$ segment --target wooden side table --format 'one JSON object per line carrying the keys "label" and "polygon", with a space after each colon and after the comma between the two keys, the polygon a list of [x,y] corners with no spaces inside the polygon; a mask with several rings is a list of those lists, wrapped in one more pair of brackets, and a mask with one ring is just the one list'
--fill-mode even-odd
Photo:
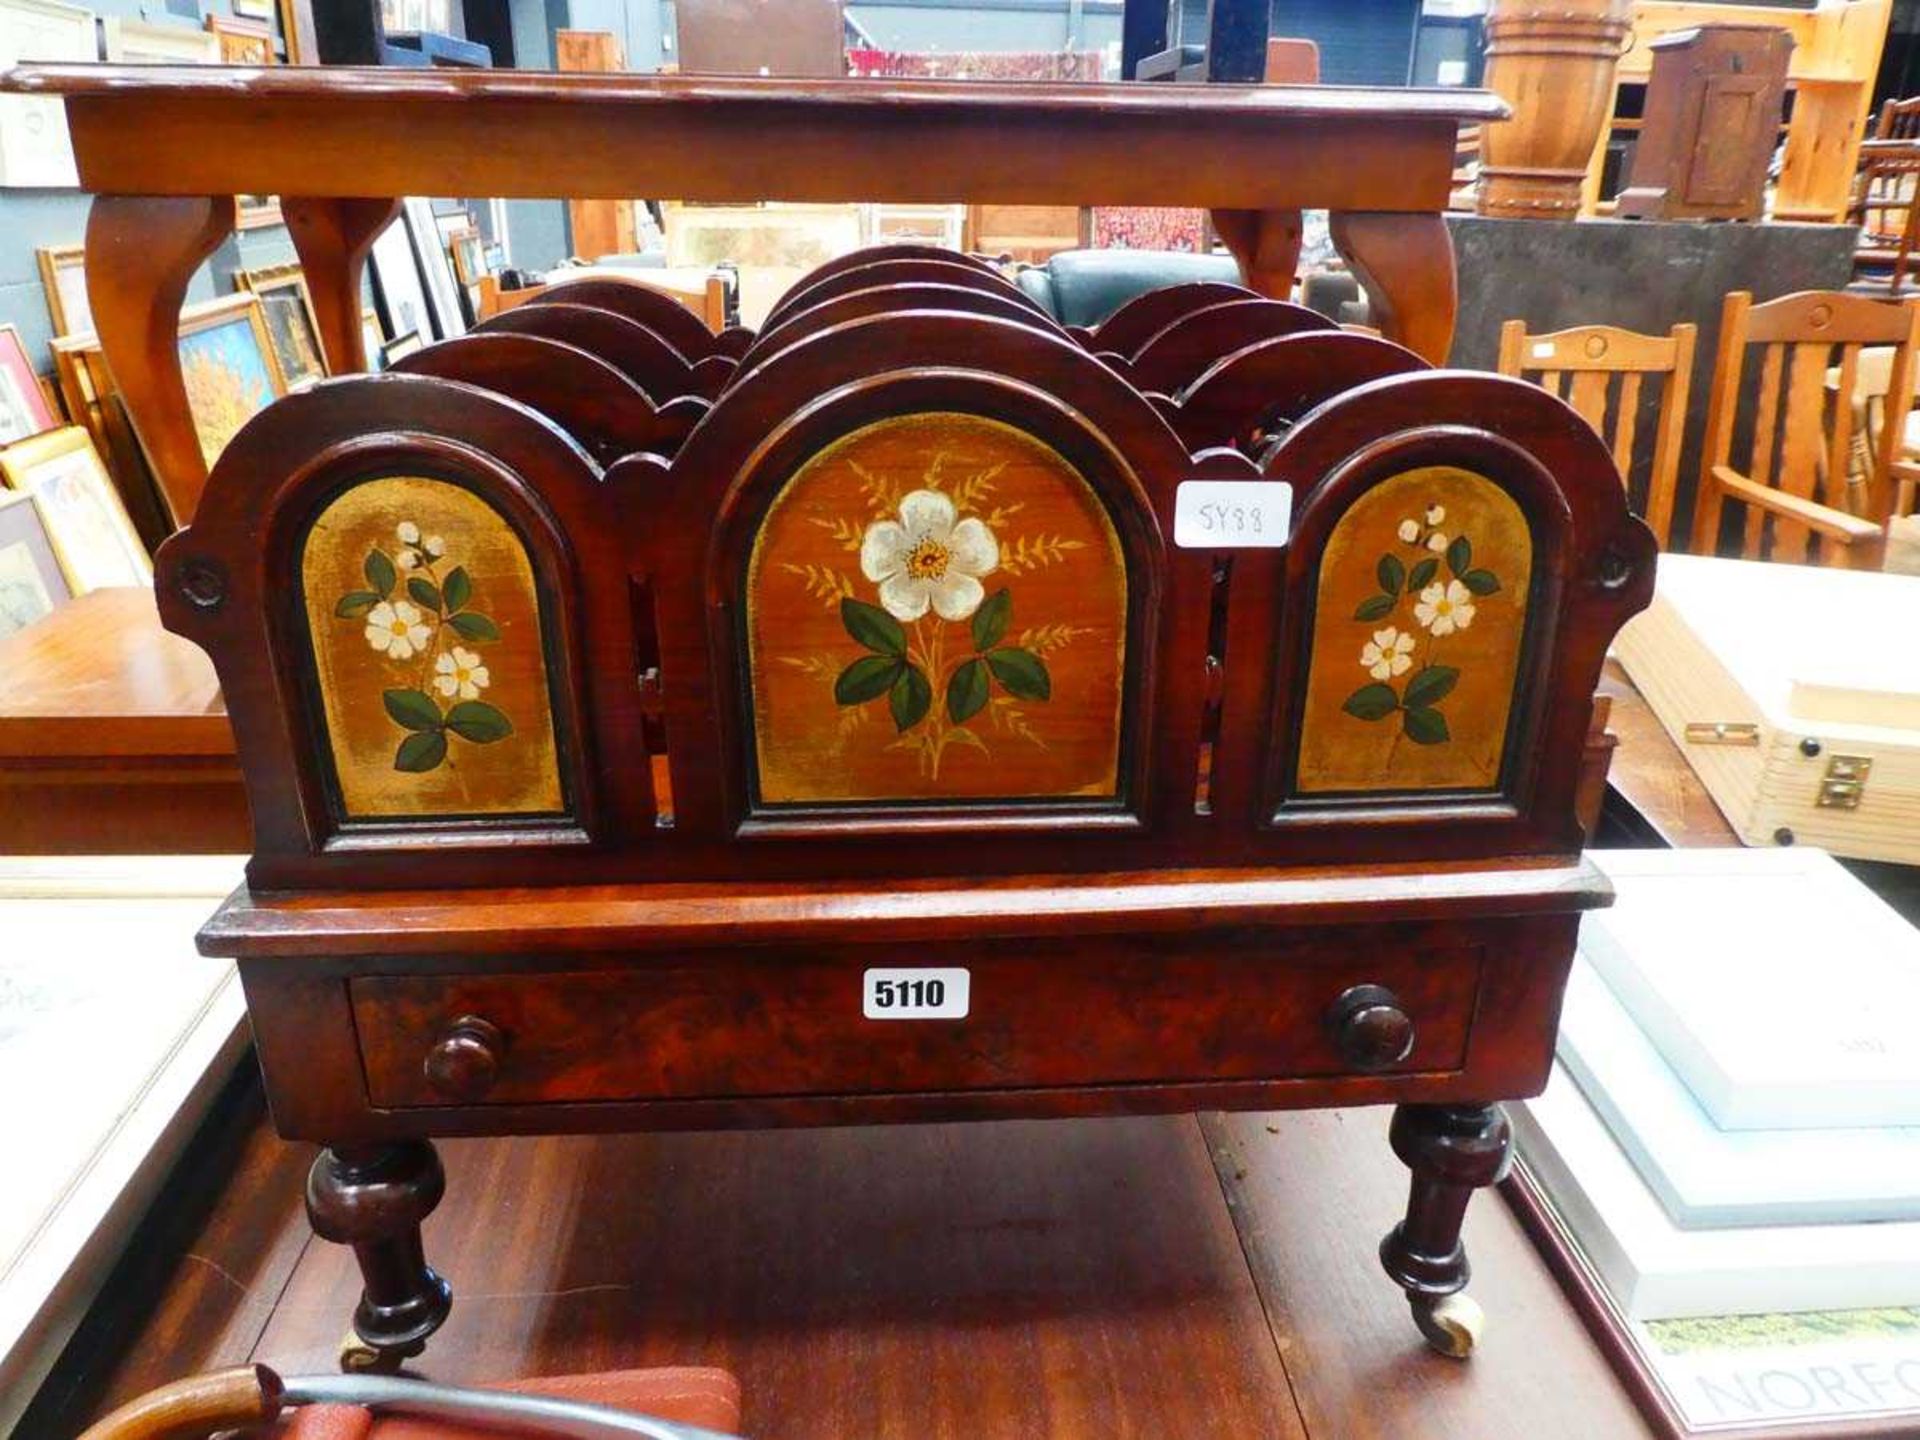
{"label": "wooden side table", "polygon": [[[82,186],[96,195],[87,236],[89,294],[104,350],[178,522],[190,520],[208,473],[190,422],[175,344],[176,318],[190,275],[235,225],[234,195],[276,192],[305,270],[332,371],[363,370],[360,285],[366,251],[407,195],[449,192],[517,197],[619,198],[648,193],[702,201],[786,200],[1170,206],[1208,208],[1253,289],[1285,299],[1297,264],[1301,208],[1329,209],[1333,239],[1371,293],[1382,332],[1438,363],[1450,345],[1456,301],[1452,248],[1444,222],[1458,126],[1504,118],[1506,105],[1488,92],[1278,86],[1066,84],[368,70],[25,65],[0,76],[0,92],[61,95],[65,102]],[[206,136],[245,132],[245,146],[209,145]]]}
{"label": "wooden side table", "polygon": [[152,591],[135,588],[96,590],[0,642],[0,854],[99,853],[245,853],[252,847],[247,805],[231,731],[212,665],[199,648],[161,629]]}

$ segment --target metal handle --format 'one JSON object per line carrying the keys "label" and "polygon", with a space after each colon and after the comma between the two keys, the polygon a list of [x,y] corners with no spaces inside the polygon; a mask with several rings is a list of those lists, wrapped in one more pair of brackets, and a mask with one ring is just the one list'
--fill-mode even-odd
{"label": "metal handle", "polygon": [[498,1027],[481,1017],[468,1014],[456,1019],[441,1038],[430,1048],[423,1064],[426,1079],[433,1088],[453,1099],[470,1101],[480,1099],[495,1083],[506,1046],[505,1037]]}
{"label": "metal handle", "polygon": [[1413,1049],[1416,1034],[1413,1019],[1393,992],[1382,986],[1365,984],[1346,989],[1325,1014],[1325,1024],[1331,1041],[1344,1060],[1361,1070],[1386,1070],[1407,1060]]}

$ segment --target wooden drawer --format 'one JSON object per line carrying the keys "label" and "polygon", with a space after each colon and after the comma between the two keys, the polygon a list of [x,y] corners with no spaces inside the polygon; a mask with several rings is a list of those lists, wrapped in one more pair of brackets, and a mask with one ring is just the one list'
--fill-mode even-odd
{"label": "wooden drawer", "polygon": [[[1416,1023],[1412,1052],[1388,1072],[1445,1072],[1462,1066],[1479,981],[1480,951],[1471,945],[1428,951],[1407,943],[1358,944],[1350,930],[1343,941],[1261,938],[1207,942],[1189,936],[1107,937],[1094,942],[998,943],[992,946],[848,947],[830,953],[745,950],[680,957],[649,956],[569,971],[361,976],[348,982],[370,1098],[379,1107],[758,1096],[896,1093],[1324,1076],[1358,1073],[1337,1048],[1322,1019],[1342,992],[1361,983],[1388,987]],[[959,966],[970,972],[970,1010],[960,1019],[867,1019],[862,1010],[866,968]],[[463,1016],[477,1017],[496,1031],[479,1081],[437,1085],[427,1077],[428,1055]]]}

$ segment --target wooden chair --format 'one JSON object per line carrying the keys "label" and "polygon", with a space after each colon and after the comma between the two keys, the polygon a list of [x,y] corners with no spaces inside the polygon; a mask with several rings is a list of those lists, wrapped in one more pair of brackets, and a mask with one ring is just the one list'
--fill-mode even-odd
{"label": "wooden chair", "polygon": [[[1719,539],[1723,506],[1728,497],[1744,504],[1740,553],[1749,558],[1838,563],[1855,568],[1875,568],[1880,564],[1892,502],[1891,477],[1912,403],[1913,355],[1920,338],[1920,307],[1834,292],[1808,291],[1755,306],[1748,292],[1732,292],[1724,304],[1693,530],[1693,550],[1713,554]],[[1863,346],[1892,347],[1884,418],[1861,485],[1849,497],[1848,465],[1855,425],[1854,395]],[[1747,351],[1756,345],[1764,350],[1749,424],[1741,424]],[[1736,434],[1747,438],[1744,465],[1732,463]]]}
{"label": "wooden chair", "polygon": [[1665,549],[1669,544],[1697,330],[1693,324],[1677,324],[1667,336],[1648,335],[1604,325],[1580,326],[1542,334],[1529,334],[1523,320],[1512,319],[1503,324],[1497,368],[1500,374],[1534,381],[1572,406],[1608,444],[1624,486],[1632,493],[1636,443],[1643,411],[1643,376],[1667,377],[1659,399],[1644,500],[1638,509]]}

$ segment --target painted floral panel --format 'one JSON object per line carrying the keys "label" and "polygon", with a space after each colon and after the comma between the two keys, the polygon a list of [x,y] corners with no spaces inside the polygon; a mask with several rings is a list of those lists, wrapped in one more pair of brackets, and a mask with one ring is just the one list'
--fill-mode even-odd
{"label": "painted floral panel", "polygon": [[876,422],[824,448],[794,472],[771,504],[749,561],[747,617],[760,798],[766,804],[875,800],[1110,797],[1116,793],[1127,611],[1126,573],[1119,539],[1099,497],[1061,454],[1000,421],[954,413],[928,413]]}
{"label": "painted floral panel", "polygon": [[485,502],[461,486],[421,477],[388,477],[360,483],[337,497],[313,524],[303,548],[301,576],[329,744],[346,816],[357,818],[560,813],[564,808],[535,581],[527,553],[511,527]]}
{"label": "painted floral panel", "polygon": [[1322,555],[1295,789],[1302,793],[1490,789],[1498,783],[1524,636],[1533,560],[1530,533],[1521,509],[1505,491],[1483,477],[1455,467],[1433,466],[1400,473],[1371,488],[1337,522]]}

